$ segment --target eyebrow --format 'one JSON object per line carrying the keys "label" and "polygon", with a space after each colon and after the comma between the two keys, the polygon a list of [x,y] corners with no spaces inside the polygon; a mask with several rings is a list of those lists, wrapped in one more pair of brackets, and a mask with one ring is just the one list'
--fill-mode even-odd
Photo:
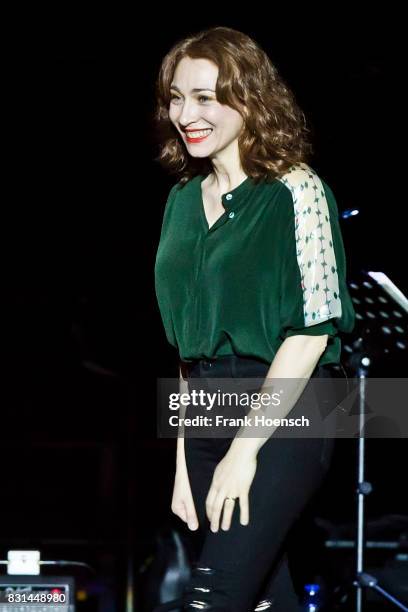
{"label": "eyebrow", "polygon": [[[191,90],[192,94],[194,92],[206,91],[210,91],[215,93],[215,90],[210,89],[206,88],[195,88]],[[169,88],[177,90],[180,94],[181,93],[180,89],[175,85],[171,84]]]}

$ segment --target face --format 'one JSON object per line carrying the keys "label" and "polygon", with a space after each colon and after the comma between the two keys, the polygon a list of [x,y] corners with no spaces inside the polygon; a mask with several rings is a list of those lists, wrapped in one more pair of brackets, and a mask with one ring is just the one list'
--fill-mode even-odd
{"label": "face", "polygon": [[237,139],[242,130],[244,122],[242,116],[234,109],[229,106],[220,104],[216,99],[215,89],[219,70],[217,66],[206,59],[192,59],[185,56],[177,65],[171,85],[171,98],[169,110],[170,119],[180,134],[189,153],[195,157],[215,157],[219,152],[228,150]]}

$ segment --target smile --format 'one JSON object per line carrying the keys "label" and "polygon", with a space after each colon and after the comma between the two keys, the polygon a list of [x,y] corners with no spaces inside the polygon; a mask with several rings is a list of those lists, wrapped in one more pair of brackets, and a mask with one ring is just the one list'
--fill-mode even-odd
{"label": "smile", "polygon": [[205,139],[211,134],[212,130],[213,129],[208,129],[204,130],[201,130],[189,132],[186,133],[186,137],[187,141],[192,142],[200,142]]}

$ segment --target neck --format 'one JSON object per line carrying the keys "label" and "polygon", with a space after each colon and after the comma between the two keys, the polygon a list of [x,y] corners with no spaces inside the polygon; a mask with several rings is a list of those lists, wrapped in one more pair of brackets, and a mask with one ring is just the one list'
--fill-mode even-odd
{"label": "neck", "polygon": [[247,176],[241,168],[235,168],[228,171],[225,168],[221,170],[213,166],[213,170],[211,174],[211,181],[210,186],[216,189],[220,192],[224,192],[231,191],[245,180]]}

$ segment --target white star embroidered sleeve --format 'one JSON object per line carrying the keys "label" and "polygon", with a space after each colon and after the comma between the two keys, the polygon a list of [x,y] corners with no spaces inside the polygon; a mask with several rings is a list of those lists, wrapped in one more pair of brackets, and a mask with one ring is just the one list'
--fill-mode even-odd
{"label": "white star embroidered sleeve", "polygon": [[329,206],[328,193],[318,175],[307,164],[296,164],[280,179],[290,192],[292,209],[286,208],[287,222],[283,236],[284,248],[281,277],[281,305],[282,337],[298,334],[317,335],[323,334],[336,335],[340,321],[344,323],[342,293],[346,296],[348,311],[352,306],[347,293],[345,281],[345,253],[338,220],[337,206],[331,191]]}

